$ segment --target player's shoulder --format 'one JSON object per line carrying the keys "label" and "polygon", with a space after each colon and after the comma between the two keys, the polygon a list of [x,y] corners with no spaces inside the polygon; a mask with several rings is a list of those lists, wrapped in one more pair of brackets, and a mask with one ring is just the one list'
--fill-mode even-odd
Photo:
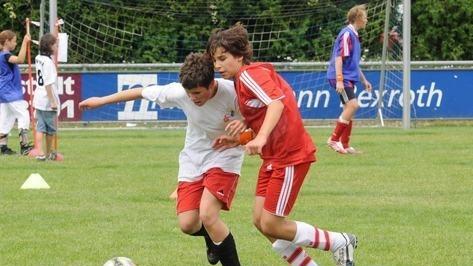
{"label": "player's shoulder", "polygon": [[223,96],[224,97],[229,97],[233,98],[236,97],[236,94],[234,82],[231,80],[224,79],[220,78],[218,78],[214,80],[217,82],[218,90],[219,91],[218,94]]}
{"label": "player's shoulder", "polygon": [[258,63],[253,63],[249,65],[247,65],[241,68],[239,77],[240,81],[241,81],[246,84],[250,84],[262,82],[272,78],[275,72],[273,65],[269,63],[260,62]]}
{"label": "player's shoulder", "polygon": [[352,30],[351,30],[350,26],[346,25],[348,26],[345,26],[342,28],[341,29],[339,32],[338,36],[339,38],[344,35],[347,34],[352,34]]}
{"label": "player's shoulder", "polygon": [[153,91],[160,91],[164,92],[168,94],[172,94],[179,95],[179,94],[186,95],[185,89],[183,87],[181,83],[177,82],[173,82],[171,83],[166,84],[162,85],[164,84],[157,85],[159,84],[154,84],[146,86],[145,89]]}
{"label": "player's shoulder", "polygon": [[216,78],[215,80],[217,83],[218,89],[224,90],[227,91],[234,91],[234,82],[231,80],[220,78]]}
{"label": "player's shoulder", "polygon": [[11,52],[9,51],[0,50],[0,56],[12,55],[11,54]]}
{"label": "player's shoulder", "polygon": [[53,63],[52,59],[48,56],[42,55],[40,54],[35,57],[35,61],[43,63],[49,63],[53,64]]}

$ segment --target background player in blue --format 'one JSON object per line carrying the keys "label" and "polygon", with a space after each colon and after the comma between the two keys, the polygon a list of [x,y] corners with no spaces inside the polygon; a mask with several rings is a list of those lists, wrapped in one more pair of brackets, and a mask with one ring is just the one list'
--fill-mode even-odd
{"label": "background player in blue", "polygon": [[0,54],[0,151],[2,155],[10,155],[16,153],[7,146],[8,136],[17,119],[20,139],[20,150],[22,155],[27,155],[33,147],[29,144],[28,137],[28,132],[30,121],[30,116],[28,110],[28,103],[24,100],[20,72],[18,65],[24,62],[26,54],[26,50],[27,44],[30,40],[30,35],[25,35],[23,39],[21,47],[17,57],[11,53],[16,48],[17,42],[16,34],[10,30],[5,30],[0,33],[0,45],[1,49]]}
{"label": "background player in blue", "polygon": [[340,94],[340,98],[343,105],[343,111],[338,120],[331,136],[327,142],[330,148],[342,154],[355,154],[359,152],[349,145],[353,123],[353,118],[356,112],[359,107],[354,88],[355,84],[360,81],[364,86],[367,91],[371,91],[372,87],[371,83],[366,79],[359,65],[361,57],[361,47],[358,30],[365,28],[368,21],[366,7],[365,5],[356,5],[349,10],[347,14],[347,21],[350,24],[342,29],[335,40],[327,75],[330,85]]}

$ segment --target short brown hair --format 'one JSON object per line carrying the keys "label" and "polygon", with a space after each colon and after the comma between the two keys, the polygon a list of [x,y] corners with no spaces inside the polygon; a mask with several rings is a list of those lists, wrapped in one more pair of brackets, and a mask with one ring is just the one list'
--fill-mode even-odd
{"label": "short brown hair", "polygon": [[52,34],[50,33],[46,33],[41,37],[39,46],[40,54],[40,55],[51,56],[53,52],[52,50],[52,46],[54,45],[56,41],[56,37]]}
{"label": "short brown hair", "polygon": [[348,23],[352,24],[353,23],[364,14],[368,13],[367,12],[365,3],[361,5],[356,5],[349,10],[347,14],[347,19]]}
{"label": "short brown hair", "polygon": [[16,38],[16,33],[10,30],[5,30],[1,32],[0,33],[0,45],[3,46],[7,40],[12,40],[15,36]]}
{"label": "short brown hair", "polygon": [[225,30],[221,29],[217,29],[213,31],[209,39],[207,47],[207,52],[213,57],[218,47],[220,47],[234,56],[242,56],[244,64],[248,64],[251,62],[253,51],[251,44],[248,39],[248,32],[241,23],[236,23],[235,25]]}
{"label": "short brown hair", "polygon": [[186,90],[191,90],[198,87],[202,87],[209,88],[210,84],[214,79],[214,69],[213,62],[210,57],[206,54],[198,53],[190,53],[185,59],[183,64],[180,69],[179,77],[182,85]]}

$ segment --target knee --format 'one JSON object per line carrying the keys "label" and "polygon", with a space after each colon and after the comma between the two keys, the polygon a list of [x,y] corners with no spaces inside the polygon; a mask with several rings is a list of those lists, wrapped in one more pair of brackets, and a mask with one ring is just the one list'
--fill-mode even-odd
{"label": "knee", "polygon": [[190,221],[188,220],[182,221],[183,220],[179,221],[179,225],[182,232],[186,234],[192,234],[196,232],[199,228],[197,228],[198,226],[194,221]]}
{"label": "knee", "polygon": [[202,208],[199,214],[199,217],[203,224],[207,227],[211,227],[218,219],[218,213],[215,213],[210,211],[202,210]]}
{"label": "knee", "polygon": [[260,230],[265,236],[269,236],[272,237],[276,235],[277,235],[277,230],[278,228],[276,223],[270,219],[261,219],[260,222]]}
{"label": "knee", "polygon": [[253,224],[262,234],[261,223],[261,216],[253,216]]}
{"label": "knee", "polygon": [[357,100],[356,98],[348,102],[348,106],[352,109],[356,111],[358,108],[359,110],[359,105]]}

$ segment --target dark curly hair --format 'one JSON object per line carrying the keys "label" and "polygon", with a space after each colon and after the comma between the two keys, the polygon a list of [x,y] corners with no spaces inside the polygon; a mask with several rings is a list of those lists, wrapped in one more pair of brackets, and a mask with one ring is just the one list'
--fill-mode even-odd
{"label": "dark curly hair", "polygon": [[200,53],[190,53],[185,59],[183,64],[180,69],[179,77],[182,85],[186,90],[190,90],[198,87],[202,87],[209,88],[210,84],[214,79],[214,69],[213,62],[210,57],[206,54]]}
{"label": "dark curly hair", "polygon": [[208,41],[207,48],[207,52],[212,58],[217,50],[217,48],[221,47],[227,52],[228,52],[234,56],[242,56],[244,64],[250,64],[252,59],[253,51],[252,46],[248,39],[248,33],[243,24],[238,22],[230,28],[226,29],[215,29],[212,33]]}

